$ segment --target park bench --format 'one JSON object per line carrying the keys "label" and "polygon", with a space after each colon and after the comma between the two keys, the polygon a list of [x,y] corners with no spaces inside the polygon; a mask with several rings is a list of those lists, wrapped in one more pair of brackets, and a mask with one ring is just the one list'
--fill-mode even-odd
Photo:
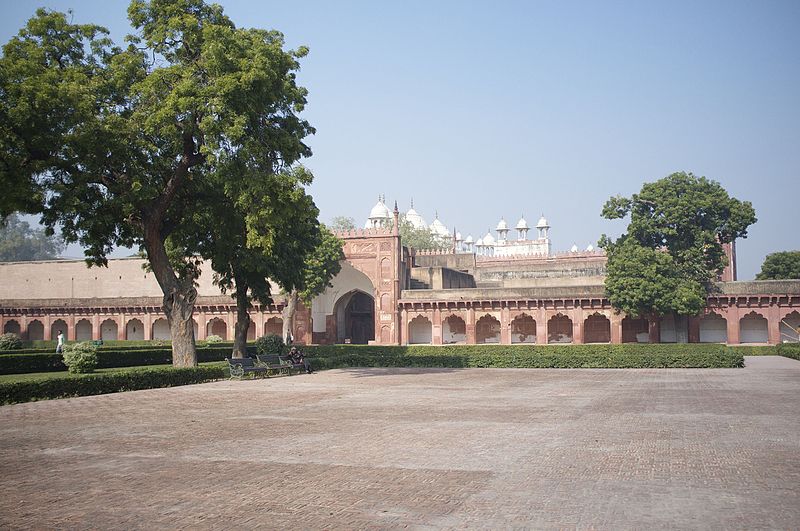
{"label": "park bench", "polygon": [[257,366],[252,358],[246,357],[244,358],[226,358],[226,360],[229,364],[230,374],[230,379],[235,378],[241,380],[245,374],[250,373],[257,375],[269,373],[267,367]]}
{"label": "park bench", "polygon": [[302,364],[294,364],[288,356],[282,356],[275,354],[262,354],[257,356],[258,364],[270,370],[278,371],[278,373],[286,372],[287,375],[290,375],[293,369],[300,371],[305,370]]}

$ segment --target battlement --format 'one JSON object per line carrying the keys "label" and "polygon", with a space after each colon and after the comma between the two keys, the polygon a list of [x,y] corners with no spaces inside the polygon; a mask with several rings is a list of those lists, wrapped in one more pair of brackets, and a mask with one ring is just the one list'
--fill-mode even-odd
{"label": "battlement", "polygon": [[364,238],[393,236],[393,227],[380,227],[378,228],[359,228],[348,230],[338,230],[332,231],[335,236],[341,239],[347,239]]}

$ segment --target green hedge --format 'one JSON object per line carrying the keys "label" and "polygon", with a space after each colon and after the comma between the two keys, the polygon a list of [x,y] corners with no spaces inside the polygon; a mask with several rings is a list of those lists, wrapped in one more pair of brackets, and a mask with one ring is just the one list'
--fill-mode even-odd
{"label": "green hedge", "polygon": [[[169,347],[149,348],[141,348],[121,350],[98,350],[98,368],[113,368],[130,367],[146,365],[172,364],[171,350]],[[26,373],[62,371],[66,370],[61,354],[49,353],[35,353],[31,354],[0,354],[0,374],[21,374]],[[231,346],[197,347],[198,362],[222,361],[231,354]]]}
{"label": "green hedge", "polygon": [[722,345],[624,345],[527,346],[505,345],[479,345],[435,347],[425,346],[395,347],[363,347],[346,351],[337,347],[333,351],[323,347],[316,358],[317,349],[306,349],[314,368],[377,367],[413,367],[560,368],[727,368],[742,367],[744,363],[743,355]]}
{"label": "green hedge", "polygon": [[155,388],[168,387],[207,382],[227,377],[226,367],[220,366],[210,367],[180,368],[151,368],[121,372],[87,375],[0,384],[0,404],[9,404],[39,400],[94,395]]}
{"label": "green hedge", "polygon": [[776,346],[775,348],[778,354],[785,357],[790,358],[797,360],[800,360],[800,343],[783,343]]}
{"label": "green hedge", "polygon": [[[97,347],[99,351],[111,351],[115,352],[128,351],[170,350],[171,346],[169,343],[155,342],[148,344],[145,342],[129,342],[135,344],[125,345],[123,341],[118,341],[113,344],[105,343]],[[0,355],[13,354],[46,354],[55,352],[55,343],[52,347],[44,348],[28,348],[13,350],[0,350]],[[232,350],[233,343],[215,343],[206,345],[202,342],[197,342],[197,348],[223,349]],[[69,341],[64,344],[75,344],[75,341]],[[252,345],[250,348],[256,348]]]}

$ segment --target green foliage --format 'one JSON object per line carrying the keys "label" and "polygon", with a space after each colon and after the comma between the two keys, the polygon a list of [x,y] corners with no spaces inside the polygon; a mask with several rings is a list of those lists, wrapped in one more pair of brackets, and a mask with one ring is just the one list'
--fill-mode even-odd
{"label": "green foliage", "polygon": [[[138,245],[144,249],[155,276],[165,294],[164,309],[172,325],[189,329],[196,292],[193,285],[196,270],[189,262],[175,271],[172,251],[186,252],[186,241],[209,239],[209,224],[191,218],[225,195],[221,205],[233,205],[247,214],[246,223],[267,225],[282,215],[283,195],[271,196],[275,190],[300,196],[302,187],[285,184],[303,182],[291,166],[312,153],[304,140],[314,129],[298,116],[305,108],[307,91],[296,84],[296,72],[308,49],[286,50],[283,35],[275,31],[237,28],[218,5],[206,5],[202,0],[152,1],[132,0],[127,14],[138,35],[129,36],[127,48],[114,47],[105,29],[92,25],[73,25],[64,14],[40,10],[24,29],[4,47],[0,65],[0,143],[5,163],[0,170],[0,187],[21,191],[26,210],[43,210],[43,220],[50,231],[60,226],[66,242],[81,242],[91,263],[103,266],[113,247]],[[268,244],[281,241],[281,229],[265,235],[262,229],[257,243],[247,233],[247,243],[280,258],[285,250]],[[190,333],[172,341],[178,364],[193,364],[196,360]],[[0,205],[0,215],[19,208],[17,198],[5,194]],[[297,272],[299,261],[280,267]],[[188,226],[198,228],[192,236],[185,233]],[[297,237],[293,244],[302,246],[306,240]],[[261,206],[263,198],[275,198]],[[289,210],[295,214],[298,201]]]}
{"label": "green foliage", "polygon": [[82,342],[64,345],[63,354],[63,362],[71,373],[90,373],[94,371],[98,364],[97,347],[90,342]]}
{"label": "green foliage", "polygon": [[756,280],[800,279],[800,251],[784,251],[769,254],[762,265],[761,272],[756,275]]}
{"label": "green foliage", "polygon": [[5,333],[0,336],[0,351],[13,350],[18,350],[22,348],[23,344],[21,338],[17,335],[13,333]]}
{"label": "green foliage", "polygon": [[31,228],[29,224],[13,213],[6,219],[4,224],[0,224],[0,261],[26,261],[52,259],[57,257],[65,248],[63,241],[59,237],[46,235],[44,230]]}
{"label": "green foliage", "polygon": [[774,347],[778,355],[797,360],[800,360],[800,343],[782,343]]}
{"label": "green foliage", "polygon": [[223,340],[220,336],[211,334],[213,335],[208,335],[205,340],[206,343],[210,344],[219,343],[223,342]]}
{"label": "green foliage", "polygon": [[277,335],[271,334],[258,338],[255,342],[255,348],[257,353],[262,355],[267,354],[282,354],[285,350],[285,345],[283,339]]}
{"label": "green foliage", "polygon": [[216,380],[226,377],[226,369],[221,366],[182,368],[150,368],[100,374],[94,374],[77,377],[51,378],[46,379],[8,383],[0,383],[0,404],[9,404],[39,400],[95,395],[128,391],[186,385]]}
{"label": "green foliage", "polygon": [[356,229],[355,219],[351,217],[341,216],[336,216],[331,219],[331,223],[327,226],[333,231],[347,231]]}
{"label": "green foliage", "polygon": [[608,273],[606,279],[606,291],[610,301],[615,308],[633,316],[661,315],[671,313],[682,315],[695,315],[704,307],[707,294],[712,288],[712,282],[727,264],[722,244],[746,237],[748,227],[757,220],[751,203],[731,198],[718,182],[681,172],[643,186],[641,191],[630,198],[612,197],[604,205],[602,216],[608,219],[619,219],[631,215],[627,231],[614,242],[604,234],[599,243],[608,255]]}
{"label": "green foliage", "polygon": [[558,368],[729,368],[743,367],[743,355],[722,345],[692,344],[619,344],[613,345],[494,345],[415,346],[380,347],[376,346],[345,346],[308,347],[303,351],[310,357],[315,368],[376,367],[417,367]]}
{"label": "green foliage", "polygon": [[317,296],[324,292],[326,288],[331,286],[330,281],[341,271],[341,263],[345,258],[343,250],[343,242],[324,226],[320,226],[320,237],[314,250],[308,253],[303,263],[303,277],[299,292],[299,296],[304,302],[309,303]]}

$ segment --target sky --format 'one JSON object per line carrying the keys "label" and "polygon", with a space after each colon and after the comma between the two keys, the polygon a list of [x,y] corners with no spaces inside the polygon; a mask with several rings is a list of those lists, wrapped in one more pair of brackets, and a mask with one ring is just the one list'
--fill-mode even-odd
{"label": "sky", "polygon": [[[733,197],[752,202],[759,220],[737,244],[740,281],[754,278],[767,253],[800,248],[798,201],[800,158],[800,1],[669,1],[655,2],[499,1],[486,2],[414,1],[394,2],[234,0],[219,2],[237,26],[276,29],[285,34],[288,47],[308,46],[311,54],[302,60],[298,81],[310,91],[305,117],[317,130],[308,142],[315,154],[304,162],[316,176],[310,190],[325,222],[336,216],[352,216],[361,227],[380,194],[407,211],[411,200],[429,224],[437,213],[446,226],[477,239],[504,218],[512,227],[523,214],[532,226],[543,213],[552,227],[550,234],[554,251],[596,245],[601,234],[620,235],[626,222],[601,219],[602,204],[613,195],[631,196],[645,184],[681,170],[717,180]],[[40,6],[74,13],[74,21],[107,26],[118,43],[131,30],[126,17],[127,2],[115,0],[0,0],[0,42],[6,42]],[[78,256],[81,250],[70,247],[66,253]]]}

